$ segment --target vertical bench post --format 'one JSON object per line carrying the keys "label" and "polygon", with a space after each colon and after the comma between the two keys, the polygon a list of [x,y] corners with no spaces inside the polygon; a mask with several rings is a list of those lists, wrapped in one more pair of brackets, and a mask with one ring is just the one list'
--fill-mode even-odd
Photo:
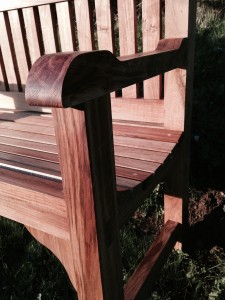
{"label": "vertical bench post", "polygon": [[60,156],[60,161],[65,199],[67,204],[70,230],[70,239],[75,267],[76,286],[78,293],[80,299],[94,299],[98,300],[103,299],[123,299],[123,292],[119,243],[116,198],[114,160],[110,96],[108,95],[99,99],[86,103],[81,110],[73,109],[53,109],[53,116],[55,121],[56,135],[58,143]]}

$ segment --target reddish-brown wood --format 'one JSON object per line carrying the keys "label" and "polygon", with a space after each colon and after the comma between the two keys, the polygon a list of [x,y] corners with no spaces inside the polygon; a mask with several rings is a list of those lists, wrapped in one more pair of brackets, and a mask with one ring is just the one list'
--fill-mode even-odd
{"label": "reddish-brown wood", "polygon": [[[195,0],[165,0],[165,39],[161,40],[162,9],[160,0],[142,0],[142,27],[136,13],[136,1],[132,0],[115,2],[110,0],[64,0],[16,1],[0,2],[0,25],[1,29],[0,56],[0,214],[24,224],[35,238],[48,248],[61,260],[80,299],[119,299],[142,299],[147,294],[167,255],[180,236],[181,222],[184,236],[187,223],[188,162],[190,133],[191,87],[193,68]],[[168,221],[123,290],[119,238],[119,229],[142,203],[145,198],[161,180],[165,180],[165,217]],[[142,30],[143,52],[137,54],[137,26]],[[144,99],[137,98],[136,85],[144,81]],[[160,75],[165,72],[164,101],[160,99],[162,95]],[[120,98],[113,96],[111,103],[109,94],[125,87]],[[49,113],[50,109],[42,106],[53,107],[53,116],[34,112],[43,110]],[[26,105],[24,91],[27,73],[33,63],[26,87]],[[59,51],[72,51],[77,49],[81,52],[55,53]],[[114,34],[118,35],[119,44],[115,45]],[[103,51],[89,52],[97,47]],[[120,57],[114,57],[116,50],[120,52]]]}
{"label": "reddish-brown wood", "polygon": [[163,264],[168,257],[176,241],[180,239],[181,231],[181,224],[171,221],[167,221],[160,233],[153,243],[143,259],[125,286],[125,300],[141,299],[139,300],[145,299],[148,295],[154,281],[159,274],[161,270]]}
{"label": "reddish-brown wood", "polygon": [[[97,97],[104,95],[105,93],[114,91],[138,81],[149,78],[158,74],[177,67],[185,67],[185,57],[187,40],[179,39],[172,39],[170,40],[164,40],[160,42],[156,50],[152,52],[128,56],[121,58],[117,60],[114,55],[107,51],[90,52],[86,53],[79,52],[49,55],[39,58],[33,66],[28,78],[26,93],[26,99],[30,105],[57,107],[72,107]],[[109,78],[114,74],[113,81]],[[87,66],[87,60],[91,61]]]}

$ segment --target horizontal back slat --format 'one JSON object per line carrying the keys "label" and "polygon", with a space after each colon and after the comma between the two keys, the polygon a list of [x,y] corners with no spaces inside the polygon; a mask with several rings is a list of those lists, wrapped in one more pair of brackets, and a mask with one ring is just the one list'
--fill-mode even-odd
{"label": "horizontal back slat", "polygon": [[163,101],[157,100],[132,99],[114,98],[112,98],[111,101],[112,107],[112,111],[113,119],[116,120],[122,120],[138,122],[161,123],[163,123],[164,114],[164,110]]}

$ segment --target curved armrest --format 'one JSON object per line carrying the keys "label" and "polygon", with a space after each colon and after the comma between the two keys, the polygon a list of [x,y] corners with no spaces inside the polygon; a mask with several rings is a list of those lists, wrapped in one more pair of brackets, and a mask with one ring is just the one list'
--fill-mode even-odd
{"label": "curved armrest", "polygon": [[27,80],[25,96],[29,105],[52,107],[74,107],[82,103],[141,81],[176,68],[185,68],[186,61],[187,38],[183,39],[166,39],[160,41],[155,51],[116,58],[111,52],[107,51],[79,52],[48,54],[41,57],[36,61],[32,67]]}

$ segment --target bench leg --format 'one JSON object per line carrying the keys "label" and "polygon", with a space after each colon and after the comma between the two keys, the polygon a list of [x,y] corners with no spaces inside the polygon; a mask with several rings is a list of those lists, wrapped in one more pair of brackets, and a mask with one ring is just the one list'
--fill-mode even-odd
{"label": "bench leg", "polygon": [[164,218],[165,224],[169,220],[178,222],[182,224],[182,243],[177,243],[175,247],[177,249],[185,249],[185,240],[186,232],[188,228],[188,210],[189,176],[189,162],[187,152],[181,151],[177,158],[175,162],[172,170],[169,174],[165,180],[164,208],[164,214],[165,212]]}

